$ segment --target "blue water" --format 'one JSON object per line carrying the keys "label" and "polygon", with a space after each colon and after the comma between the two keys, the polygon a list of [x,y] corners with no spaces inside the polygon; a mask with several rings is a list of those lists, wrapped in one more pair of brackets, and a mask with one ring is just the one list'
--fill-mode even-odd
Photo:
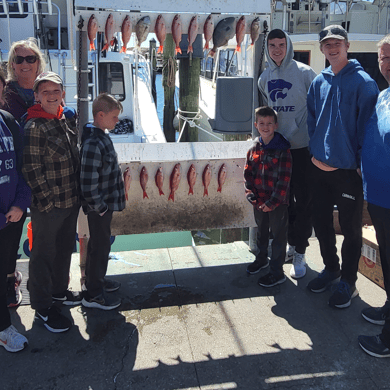
{"label": "blue water", "polygon": [[[157,104],[157,112],[160,123],[162,128],[163,128],[163,120],[164,98],[164,91],[162,83],[163,78],[161,73],[156,74],[156,82]],[[176,87],[175,94],[175,110],[177,110],[178,106],[179,87]]]}

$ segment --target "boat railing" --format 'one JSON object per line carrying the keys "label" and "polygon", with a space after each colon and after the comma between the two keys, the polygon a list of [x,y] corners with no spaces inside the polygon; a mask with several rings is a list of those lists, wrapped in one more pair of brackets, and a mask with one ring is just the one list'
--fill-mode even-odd
{"label": "boat railing", "polygon": [[145,84],[146,85],[150,95],[151,99],[153,99],[152,96],[151,78],[150,65],[149,61],[145,58],[142,54],[138,53],[138,76]]}

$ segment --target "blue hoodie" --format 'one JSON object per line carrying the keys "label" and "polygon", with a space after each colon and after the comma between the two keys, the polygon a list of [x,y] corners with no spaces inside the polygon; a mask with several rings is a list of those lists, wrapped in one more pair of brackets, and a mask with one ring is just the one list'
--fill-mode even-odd
{"label": "blue hoodie", "polygon": [[31,196],[31,192],[23,177],[21,170],[21,166],[23,149],[23,136],[18,124],[14,122],[19,131],[19,139],[15,140],[12,133],[5,123],[2,116],[0,114],[0,230],[6,226],[6,220],[5,215],[12,206],[16,206],[25,211],[30,204]]}
{"label": "blue hoodie", "polygon": [[366,126],[366,132],[362,152],[362,169],[364,196],[368,202],[384,208],[390,209],[390,87],[379,94],[378,101],[373,114]]}
{"label": "blue hoodie", "polygon": [[365,124],[372,114],[379,92],[378,88],[375,82],[363,69],[359,62],[353,59],[336,75],[332,72],[331,66],[323,70],[313,81],[310,87],[307,98],[308,116],[308,129],[310,140],[309,145],[312,155],[318,160],[334,168],[347,169],[355,169],[360,168],[360,156],[364,138]]}

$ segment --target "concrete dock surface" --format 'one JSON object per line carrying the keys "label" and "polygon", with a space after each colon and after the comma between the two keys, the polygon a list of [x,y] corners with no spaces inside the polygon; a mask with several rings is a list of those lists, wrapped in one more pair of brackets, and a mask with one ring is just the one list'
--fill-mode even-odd
{"label": "concrete dock surface", "polygon": [[[365,322],[360,311],[369,306],[382,306],[386,298],[385,291],[360,274],[356,285],[360,293],[348,309],[333,309],[328,306],[329,291],[315,295],[306,289],[306,284],[324,268],[317,239],[313,238],[307,251],[307,276],[295,281],[289,275],[291,264],[284,265],[287,281],[283,284],[266,290],[256,284],[260,274],[247,276],[246,265],[255,259],[244,241],[230,244],[123,252],[117,252],[109,263],[108,274],[123,284],[116,294],[122,298],[122,304],[118,310],[106,311],[81,307],[62,308],[62,312],[74,321],[74,327],[66,333],[53,334],[34,321],[34,312],[29,305],[26,283],[28,276],[28,260],[19,260],[17,268],[24,274],[22,289],[24,296],[21,307],[11,310],[13,325],[29,339],[29,345],[24,351],[12,354],[0,348],[0,390],[7,390],[146,390],[295,389],[299,390],[320,389],[390,389],[390,360],[373,358],[362,351],[357,342],[358,334],[377,335],[382,327]],[[73,254],[70,285],[73,290],[80,290],[79,254]],[[338,235],[339,250],[343,238]]]}

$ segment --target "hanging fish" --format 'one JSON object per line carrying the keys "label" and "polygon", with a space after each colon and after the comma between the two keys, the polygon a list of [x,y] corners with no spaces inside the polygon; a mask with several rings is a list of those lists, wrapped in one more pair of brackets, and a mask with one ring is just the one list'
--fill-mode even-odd
{"label": "hanging fish", "polygon": [[247,50],[252,49],[253,49],[254,45],[254,43],[258,40],[260,33],[260,21],[259,17],[257,17],[252,21],[250,29],[250,34],[252,42],[250,46],[249,46]]}
{"label": "hanging fish", "polygon": [[181,174],[180,170],[181,166],[180,163],[178,163],[175,165],[170,177],[170,189],[171,191],[168,200],[170,200],[171,199],[174,203],[174,194],[177,190],[178,189],[181,177]]}
{"label": "hanging fish", "polygon": [[234,17],[230,17],[223,19],[219,22],[214,30],[213,35],[213,47],[208,56],[214,57],[215,54],[218,48],[227,45],[228,41],[234,37],[235,33],[234,25],[235,19]]}
{"label": "hanging fish", "polygon": [[140,184],[143,191],[143,199],[146,198],[148,198],[149,200],[147,193],[146,194],[146,189],[148,178],[148,173],[146,167],[144,167],[141,169],[140,178]]}
{"label": "hanging fish", "polygon": [[241,17],[237,23],[236,26],[236,37],[237,45],[235,51],[237,52],[241,52],[241,44],[244,38],[246,30],[246,21],[245,16],[241,16]]}
{"label": "hanging fish", "polygon": [[217,192],[221,192],[222,191],[222,187],[225,182],[227,175],[227,171],[226,164],[222,164],[219,170],[218,177],[218,187]]}
{"label": "hanging fish", "polygon": [[128,14],[123,21],[121,28],[121,32],[123,45],[120,51],[121,54],[123,52],[126,53],[127,47],[127,45],[131,37],[132,31],[132,23],[130,18]]}
{"label": "hanging fish", "polygon": [[107,19],[105,27],[105,34],[106,44],[103,46],[102,51],[107,51],[111,45],[112,46],[114,43],[114,35],[115,31],[114,18],[112,14],[110,13]]}
{"label": "hanging fish", "polygon": [[172,36],[176,46],[175,49],[175,55],[178,53],[182,54],[182,52],[180,48],[180,44],[182,36],[182,25],[180,15],[176,14],[174,18],[172,24]]}
{"label": "hanging fish", "polygon": [[187,51],[189,53],[193,53],[193,48],[192,44],[193,44],[198,34],[198,20],[197,16],[193,16],[190,22],[188,30],[188,38],[187,38],[189,43]]}
{"label": "hanging fish", "polygon": [[130,188],[130,184],[132,179],[129,166],[128,166],[124,172],[123,176],[125,192],[126,201],[128,201],[128,192]]}
{"label": "hanging fish", "polygon": [[164,181],[163,171],[162,167],[159,167],[155,176],[155,181],[157,188],[158,186],[159,192],[159,196],[164,195],[164,193],[162,189],[163,187],[163,179]]}
{"label": "hanging fish", "polygon": [[214,28],[214,24],[212,15],[210,14],[206,19],[203,30],[204,33],[205,45],[203,50],[209,49],[209,43],[213,35]]}
{"label": "hanging fish", "polygon": [[90,45],[89,50],[96,50],[96,48],[94,44],[94,40],[95,40],[98,29],[98,22],[93,13],[90,18],[89,18],[87,30],[88,32],[88,36],[90,43]]}
{"label": "hanging fish", "polygon": [[139,48],[141,44],[145,41],[149,33],[151,21],[149,16],[143,16],[137,23],[135,29],[136,34],[137,38],[137,47]]}
{"label": "hanging fish", "polygon": [[159,48],[157,52],[158,53],[163,53],[163,46],[165,41],[166,35],[166,27],[165,22],[162,15],[158,15],[155,26],[155,33],[160,44]]}
{"label": "hanging fish", "polygon": [[189,186],[189,190],[188,195],[193,194],[193,188],[195,184],[196,180],[196,175],[197,177],[196,170],[194,164],[191,164],[187,174],[187,179]]}
{"label": "hanging fish", "polygon": [[210,183],[211,179],[211,168],[209,164],[207,164],[203,172],[202,179],[203,184],[204,188],[204,195],[202,196],[208,196],[208,187]]}

